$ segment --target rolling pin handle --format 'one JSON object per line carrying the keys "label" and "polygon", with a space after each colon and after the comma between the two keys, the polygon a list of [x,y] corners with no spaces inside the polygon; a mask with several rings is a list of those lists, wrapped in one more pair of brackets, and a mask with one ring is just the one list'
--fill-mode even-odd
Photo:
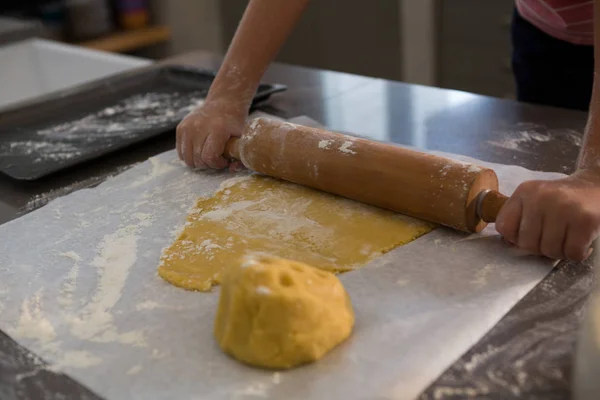
{"label": "rolling pin handle", "polygon": [[224,157],[230,160],[240,160],[239,145],[239,143],[240,139],[236,137],[231,137],[226,144],[226,145],[224,153]]}
{"label": "rolling pin handle", "polygon": [[496,221],[498,214],[505,203],[508,199],[508,197],[494,190],[487,190],[480,193],[479,195],[477,211],[482,220],[488,223],[492,223]]}

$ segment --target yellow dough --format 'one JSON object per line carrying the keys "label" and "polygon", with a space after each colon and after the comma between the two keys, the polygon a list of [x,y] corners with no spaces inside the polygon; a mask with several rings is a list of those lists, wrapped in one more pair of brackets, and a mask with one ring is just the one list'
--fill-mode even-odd
{"label": "yellow dough", "polygon": [[341,283],[333,273],[323,271],[299,262],[258,255],[246,258],[242,264],[238,263],[227,268],[224,274],[218,310],[215,322],[215,337],[222,350],[242,362],[259,367],[282,369],[293,367],[320,359],[329,351],[350,336],[354,323],[354,314],[350,299]]}
{"label": "yellow dough", "polygon": [[199,199],[189,216],[184,230],[175,242],[163,252],[158,274],[173,285],[192,290],[209,291],[212,285],[219,283],[224,266],[235,264],[246,254],[259,252],[302,262],[332,272],[348,271],[362,266],[375,257],[407,243],[432,230],[434,225],[381,209],[273,178],[255,175],[227,180],[213,196]]}

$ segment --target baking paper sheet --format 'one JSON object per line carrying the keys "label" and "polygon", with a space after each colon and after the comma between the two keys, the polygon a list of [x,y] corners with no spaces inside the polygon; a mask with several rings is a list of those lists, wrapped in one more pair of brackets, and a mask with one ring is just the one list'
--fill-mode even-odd
{"label": "baking paper sheet", "polygon": [[[506,247],[490,226],[480,235],[464,235],[441,228],[372,262],[364,268],[340,276],[354,303],[357,323],[352,337],[318,363],[285,372],[264,371],[239,364],[222,353],[215,344],[212,332],[219,288],[210,293],[185,292],[159,279],[156,272],[161,250],[171,243],[197,197],[211,194],[231,173],[191,171],[178,160],[175,151],[169,151],[140,164],[93,189],[85,189],[56,200],[36,211],[0,227],[0,328],[51,363],[107,399],[413,399],[481,337],[553,268],[551,260],[527,256]],[[553,179],[562,175],[533,172],[517,167],[479,163],[497,170],[503,192],[509,195],[520,182],[531,179]]]}

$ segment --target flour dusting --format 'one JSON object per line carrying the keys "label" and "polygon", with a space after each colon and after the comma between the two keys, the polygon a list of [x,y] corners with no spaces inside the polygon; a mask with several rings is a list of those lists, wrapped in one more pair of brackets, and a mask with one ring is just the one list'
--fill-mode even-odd
{"label": "flour dusting", "polygon": [[56,333],[53,324],[42,314],[41,305],[41,300],[42,292],[40,289],[32,298],[24,300],[21,307],[21,314],[17,326],[10,331],[11,335],[20,338],[32,339],[37,341],[43,346],[50,346],[56,337]]}
{"label": "flour dusting", "polygon": [[472,283],[478,286],[484,286],[487,282],[487,278],[493,271],[495,267],[496,266],[492,264],[488,264],[478,271],[477,272],[474,278],[471,282]]}
{"label": "flour dusting", "polygon": [[143,302],[136,305],[136,310],[139,311],[148,310],[152,310],[160,307],[160,304],[156,302],[149,300],[144,302]]}
{"label": "flour dusting", "polygon": [[279,384],[281,381],[281,373],[279,372],[275,372],[272,377],[272,382],[275,384]]}
{"label": "flour dusting", "polygon": [[408,279],[398,279],[395,284],[401,287],[407,286],[410,282]]}
{"label": "flour dusting", "polygon": [[142,365],[139,365],[139,364],[130,368],[126,373],[128,375],[133,375],[137,374],[143,369]]}
{"label": "flour dusting", "polygon": [[256,293],[263,295],[267,295],[271,294],[271,290],[268,287],[264,286],[260,285],[262,286],[258,286],[256,290]]}
{"label": "flour dusting", "polygon": [[129,186],[131,188],[136,188],[152,181],[159,177],[164,175],[177,168],[177,166],[172,163],[163,162],[157,157],[150,157],[149,159],[151,166],[149,173],[140,177],[132,182]]}
{"label": "flour dusting", "polygon": [[64,306],[68,306],[72,304],[72,296],[76,289],[77,279],[79,272],[79,265],[81,261],[81,257],[73,251],[69,251],[60,254],[60,256],[70,259],[73,263],[73,266],[71,268],[61,289],[61,293],[58,299],[57,299],[60,304]]}
{"label": "flour dusting", "polygon": [[97,111],[46,127],[37,130],[34,137],[27,140],[17,140],[0,144],[0,156],[24,157],[28,159],[33,158],[33,163],[62,163],[85,154],[92,152],[96,145],[109,146],[123,139],[132,139],[139,136],[149,129],[161,129],[176,124],[192,110],[203,103],[204,94],[203,90],[184,93],[172,92],[153,92],[136,94],[122,100],[115,104]]}
{"label": "flour dusting", "polygon": [[77,350],[79,351],[69,351],[63,352],[59,359],[59,361],[54,365],[51,368],[55,370],[61,370],[65,368],[88,368],[100,364],[103,360],[99,357],[87,351]]}
{"label": "flour dusting", "polygon": [[113,324],[113,316],[111,311],[121,297],[130,269],[137,260],[137,242],[139,238],[137,233],[138,227],[134,225],[129,225],[118,230],[114,233],[106,235],[98,248],[98,255],[93,259],[91,266],[97,268],[98,280],[96,291],[91,300],[79,314],[68,317],[71,335],[81,339],[100,342],[110,342],[115,341],[129,344],[144,345],[143,333],[135,331],[119,334]]}
{"label": "flour dusting", "polygon": [[533,124],[531,125],[522,125],[530,129],[500,132],[496,133],[501,137],[497,140],[491,140],[487,143],[495,147],[526,153],[531,153],[531,145],[535,145],[549,142],[556,139],[563,139],[575,146],[580,147],[582,143],[582,135],[578,132],[568,129],[547,129],[544,127]]}
{"label": "flour dusting", "polygon": [[329,149],[331,145],[334,142],[331,140],[320,140],[318,144],[318,148],[323,149]]}
{"label": "flour dusting", "polygon": [[354,145],[352,141],[345,141],[338,149],[340,152],[348,154],[357,154],[355,150],[350,149],[350,146]]}

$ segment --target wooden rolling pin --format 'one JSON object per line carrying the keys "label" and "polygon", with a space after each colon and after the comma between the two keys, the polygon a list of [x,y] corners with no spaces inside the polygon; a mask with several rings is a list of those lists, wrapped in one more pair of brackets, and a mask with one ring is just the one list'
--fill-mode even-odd
{"label": "wooden rolling pin", "polygon": [[225,156],[240,161],[249,169],[263,174],[327,192],[467,232],[479,232],[490,222],[494,222],[507,197],[498,192],[498,178],[493,170],[399,147],[314,128],[263,118],[250,120],[241,138],[231,138],[227,144]]}

